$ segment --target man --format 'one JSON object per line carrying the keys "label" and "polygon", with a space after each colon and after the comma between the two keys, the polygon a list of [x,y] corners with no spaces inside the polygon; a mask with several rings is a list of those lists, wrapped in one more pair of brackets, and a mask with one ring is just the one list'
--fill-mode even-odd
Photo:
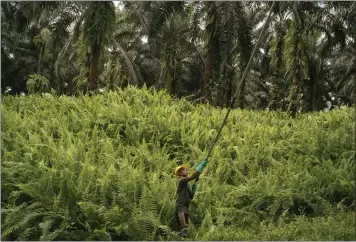
{"label": "man", "polygon": [[[207,163],[207,161],[203,160],[196,169],[192,176],[188,177],[188,169],[186,165],[182,165],[178,166],[175,170],[175,174],[179,179],[177,189],[177,194],[178,196],[176,202],[176,214],[178,218],[180,225],[181,230],[181,234],[184,238],[186,235],[186,231],[188,226],[189,202],[193,199],[196,189],[196,183],[199,177]],[[196,179],[195,183],[192,186],[190,189],[188,182],[193,180]]]}

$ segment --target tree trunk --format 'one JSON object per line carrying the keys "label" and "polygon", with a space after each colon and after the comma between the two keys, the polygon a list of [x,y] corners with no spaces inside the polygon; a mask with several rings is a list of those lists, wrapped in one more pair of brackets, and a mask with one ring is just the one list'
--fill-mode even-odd
{"label": "tree trunk", "polygon": [[300,90],[299,86],[300,78],[298,72],[299,74],[299,68],[296,69],[296,74],[294,75],[292,85],[290,95],[290,99],[289,97],[290,102],[288,110],[291,114],[292,118],[295,118],[298,110],[300,100],[299,96],[300,94]]}
{"label": "tree trunk", "polygon": [[40,48],[39,53],[37,67],[37,73],[40,74],[41,68],[40,69],[41,65],[41,62],[42,58],[43,48]]}
{"label": "tree trunk", "polygon": [[[243,79],[243,83],[241,84],[241,88],[239,93],[238,102],[238,107],[242,109],[244,109],[244,103],[245,105],[244,99],[245,93],[246,81],[246,77],[244,81]],[[242,79],[241,77],[240,80]],[[242,78],[242,75],[241,76]]]}
{"label": "tree trunk", "polygon": [[241,85],[241,89],[239,90],[239,94],[237,98],[239,108],[244,109],[245,101],[245,92],[248,75],[246,76],[244,80],[242,80],[243,73],[245,70],[247,66],[250,56],[251,52],[251,48],[250,47],[246,47],[246,48],[250,48],[244,51],[244,53],[241,53],[241,60],[240,58],[241,68],[240,81],[242,81]]}
{"label": "tree trunk", "polygon": [[308,90],[307,97],[307,110],[305,111],[309,112],[313,111],[315,107],[315,103],[314,90],[314,80],[310,80],[307,86]]}
{"label": "tree trunk", "polygon": [[[232,66],[232,58],[230,54],[227,58],[227,62],[225,65],[225,70],[227,82],[227,90],[225,104],[226,107],[229,107],[230,105],[233,92],[233,82],[234,70]],[[223,107],[223,102],[222,105]]]}
{"label": "tree trunk", "polygon": [[58,78],[56,76],[55,69],[56,61],[57,57],[58,57],[58,53],[56,50],[53,54],[54,57],[56,57],[56,58],[53,58],[51,63],[50,70],[50,75],[52,86],[55,90],[56,88],[57,93],[60,93],[61,89],[60,91],[60,86]]}
{"label": "tree trunk", "polygon": [[166,89],[168,93],[172,95],[174,90],[173,91],[173,86],[172,73],[170,69],[171,68],[167,68],[166,81]]}
{"label": "tree trunk", "polygon": [[89,78],[88,82],[89,86],[89,90],[94,90],[97,86],[98,68],[99,61],[100,55],[100,45],[94,44],[92,50],[92,56],[90,64],[89,74]]}
{"label": "tree trunk", "polygon": [[284,39],[283,40],[284,33],[282,29],[282,24],[279,24],[276,28],[277,35],[276,37],[278,42],[277,43],[277,49],[275,54],[276,58],[277,59],[275,64],[272,68],[274,69],[272,75],[273,79],[272,80],[272,85],[270,95],[270,102],[268,106],[270,110],[277,110],[278,108],[282,108],[282,106],[278,105],[277,106],[277,102],[283,98],[279,95],[279,91],[280,87],[279,79],[281,75],[281,69],[283,65],[282,59],[283,55]]}
{"label": "tree trunk", "polygon": [[210,87],[213,76],[213,55],[212,42],[213,41],[209,40],[207,53],[205,63],[205,68],[203,80],[204,80],[204,94],[205,100],[210,101],[211,101],[211,92]]}
{"label": "tree trunk", "polygon": [[158,82],[155,83],[155,87],[158,89],[160,89],[163,85],[165,78],[165,77],[167,73],[167,68],[165,67],[161,70],[161,74],[160,74]]}
{"label": "tree trunk", "polygon": [[315,111],[316,109],[317,93],[315,87],[316,89],[316,81],[315,70],[314,68],[310,68],[310,73],[309,77],[310,79],[308,83],[308,94],[307,107],[308,107],[306,111],[309,112]]}
{"label": "tree trunk", "polygon": [[[293,78],[292,85],[290,93],[290,97],[289,99],[290,101],[289,110],[291,113],[292,118],[295,118],[296,116],[297,111],[299,107],[300,103],[299,104],[300,98],[299,99],[300,92],[299,83],[301,82],[300,73],[300,67],[299,63],[295,63],[293,66],[295,66]],[[298,43],[298,42],[297,38],[295,44],[294,50],[295,48],[295,52],[293,53],[297,54],[297,51],[296,51]]]}
{"label": "tree trunk", "polygon": [[226,107],[229,107],[231,102],[232,90],[232,78],[229,74],[228,79],[228,88],[226,102]]}
{"label": "tree trunk", "polygon": [[133,66],[133,69],[136,75],[138,82],[138,87],[140,87],[141,88],[144,84],[145,82],[143,77],[141,73],[140,74],[140,70],[137,66]]}
{"label": "tree trunk", "polygon": [[207,19],[208,19],[206,27],[206,32],[209,37],[208,36],[207,43],[207,51],[205,59],[205,67],[203,79],[204,85],[203,89],[205,101],[211,102],[212,100],[211,85],[213,81],[214,76],[214,63],[216,62],[214,53],[216,53],[216,50],[214,50],[215,45],[216,41],[214,36],[216,31],[216,24],[217,19],[216,17],[217,15],[215,2],[206,2],[204,3],[208,9],[207,14]]}
{"label": "tree trunk", "polygon": [[[227,54],[226,58],[226,62],[224,66],[225,72],[224,72],[226,77],[227,83],[226,103],[226,107],[228,107],[230,106],[232,91],[233,69],[232,67],[233,63],[232,58],[232,54],[233,54],[231,50],[233,49],[233,31],[231,28],[231,23],[228,27],[227,34],[227,52],[224,52]],[[223,102],[221,102],[221,106],[224,106]],[[232,20],[233,19],[230,19],[230,23]]]}
{"label": "tree trunk", "polygon": [[[242,83],[240,84],[240,88],[238,98],[237,96],[238,107],[242,109],[244,109],[245,101],[245,92],[247,79],[248,75],[246,76],[244,80],[242,80],[243,73],[245,70],[249,60],[249,56],[245,53],[245,54],[241,56],[240,63],[241,68],[239,69],[241,70],[240,74],[240,78],[239,78]],[[248,50],[245,51],[248,52]]]}

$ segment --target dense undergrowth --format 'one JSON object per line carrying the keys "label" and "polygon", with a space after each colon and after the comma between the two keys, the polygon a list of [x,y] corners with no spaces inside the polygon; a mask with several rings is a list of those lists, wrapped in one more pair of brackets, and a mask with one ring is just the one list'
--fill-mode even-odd
{"label": "dense undergrowth", "polygon": [[[1,227],[3,240],[178,240],[174,210],[176,182],[173,172],[179,158],[192,167],[204,158],[226,111],[205,105],[193,105],[184,100],[175,100],[162,92],[130,87],[126,89],[100,95],[71,97],[65,96],[55,97],[51,95],[6,96],[2,102],[2,194]],[[232,111],[207,167],[199,182],[197,193],[191,205],[189,240],[355,240],[354,164],[354,110],[346,108],[325,113],[303,114],[292,120],[286,113],[272,112]]]}

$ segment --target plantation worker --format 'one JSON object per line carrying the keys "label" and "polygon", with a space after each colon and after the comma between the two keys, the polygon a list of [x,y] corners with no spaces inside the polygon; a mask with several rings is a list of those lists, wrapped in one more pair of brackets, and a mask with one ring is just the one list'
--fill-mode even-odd
{"label": "plantation worker", "polygon": [[[179,179],[177,189],[176,212],[180,225],[181,235],[185,238],[188,225],[189,203],[193,198],[197,187],[196,183],[205,166],[206,166],[208,161],[204,160],[196,167],[196,171],[191,175],[193,176],[188,176],[188,169],[186,165],[181,165],[175,168],[175,174]],[[192,187],[189,186],[188,182],[194,180],[196,180]]]}

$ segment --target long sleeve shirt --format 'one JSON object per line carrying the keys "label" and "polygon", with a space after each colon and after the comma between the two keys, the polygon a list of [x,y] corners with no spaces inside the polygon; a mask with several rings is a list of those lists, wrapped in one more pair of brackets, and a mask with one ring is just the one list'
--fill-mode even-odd
{"label": "long sleeve shirt", "polygon": [[181,177],[178,182],[177,194],[178,196],[176,202],[176,206],[179,207],[183,206],[184,207],[189,208],[189,201],[193,199],[194,195],[191,190],[189,186],[188,182],[195,179],[199,176],[199,172],[195,172],[192,176],[188,177]]}

